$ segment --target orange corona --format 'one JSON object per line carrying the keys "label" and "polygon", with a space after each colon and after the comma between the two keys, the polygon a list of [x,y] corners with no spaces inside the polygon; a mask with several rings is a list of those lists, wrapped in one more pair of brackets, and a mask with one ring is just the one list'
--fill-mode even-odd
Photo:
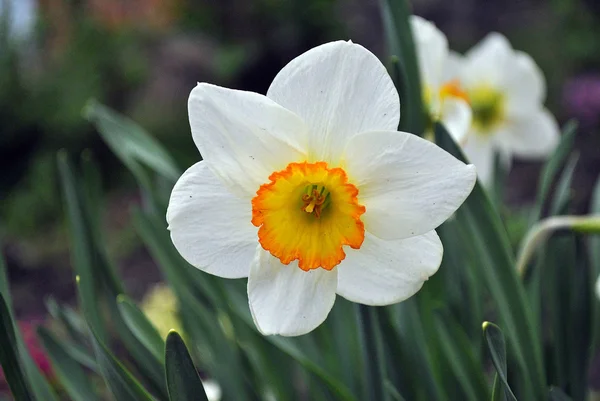
{"label": "orange corona", "polygon": [[458,98],[462,99],[468,103],[471,103],[468,95],[462,88],[458,80],[454,79],[445,83],[440,89],[440,97],[443,99],[449,96]]}
{"label": "orange corona", "polygon": [[300,268],[306,271],[321,267],[330,271],[345,258],[344,245],[357,249],[362,245],[364,238],[364,225],[360,218],[366,208],[358,203],[358,189],[350,183],[344,170],[340,168],[329,168],[326,162],[307,163],[289,163],[284,170],[272,173],[269,178],[269,182],[261,186],[252,200],[252,223],[259,228],[258,233],[260,245],[284,264],[297,260]]}

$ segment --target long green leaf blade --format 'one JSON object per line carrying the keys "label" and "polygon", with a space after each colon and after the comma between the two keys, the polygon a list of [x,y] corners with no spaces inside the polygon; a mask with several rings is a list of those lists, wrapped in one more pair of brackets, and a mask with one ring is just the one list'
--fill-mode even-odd
{"label": "long green leaf blade", "polygon": [[571,401],[571,398],[566,395],[560,388],[555,387],[551,387],[549,393],[549,400],[552,401]]}
{"label": "long green leaf blade", "polygon": [[483,327],[483,332],[487,347],[490,353],[491,359],[503,386],[506,396],[509,400],[516,401],[517,400],[508,383],[507,374],[506,348],[504,337],[499,327],[492,323],[488,322],[484,322]]}
{"label": "long green leaf blade", "polygon": [[155,356],[158,361],[164,362],[164,355],[163,351],[165,343],[156,329],[143,313],[133,302],[123,295],[122,295],[117,298],[119,311],[121,312],[125,322],[131,331],[140,342]]}
{"label": "long green leaf blade", "polygon": [[98,294],[101,281],[97,276],[94,266],[94,251],[90,229],[87,223],[87,214],[82,199],[81,187],[77,181],[73,168],[65,153],[61,151],[58,155],[58,163],[60,180],[63,191],[69,226],[72,261],[78,280],[78,294],[82,309],[88,323],[93,331],[104,341],[109,337],[104,325],[100,309],[101,303]]}
{"label": "long green leaf blade", "polygon": [[131,171],[143,182],[148,182],[148,178],[139,163],[142,163],[173,182],[179,178],[181,172],[167,151],[151,136],[144,131],[139,125],[95,101],[90,101],[83,112],[85,116],[89,121],[93,122],[104,140],[112,150]]}
{"label": "long green leaf blade", "polygon": [[[39,370],[32,358],[22,337],[18,326],[13,325],[13,328],[9,331],[14,337],[14,341],[18,350],[16,354],[20,359],[20,365],[22,372],[31,392],[36,399],[41,399],[49,401],[56,401],[57,399],[50,386]],[[10,299],[11,299],[6,271],[5,264],[2,254],[0,252],[0,295],[3,297],[6,309],[6,318],[13,322],[13,313],[11,308]],[[0,342],[0,346],[4,346],[4,343]]]}
{"label": "long green leaf blade", "polygon": [[93,333],[93,346],[95,351],[98,364],[101,373],[108,388],[116,400],[121,401],[155,401],[151,396],[131,374],[110,352],[99,340],[97,336]]}
{"label": "long green leaf blade", "polygon": [[[477,266],[495,303],[513,355],[518,363],[520,370],[519,390],[526,392],[520,396],[526,399],[544,399],[546,390],[545,375],[538,329],[522,283],[516,271],[514,259],[507,236],[507,234],[497,213],[480,183],[478,182],[464,204],[457,212],[457,223],[462,225],[467,236],[466,244],[473,250],[478,262]],[[465,156],[441,124],[437,124],[435,129],[437,144],[459,159],[465,161]]]}
{"label": "long green leaf blade", "polygon": [[393,62],[391,75],[396,77],[396,84],[401,100],[401,111],[400,130],[410,132],[422,136],[425,130],[425,122],[423,109],[422,88],[420,80],[420,75],[415,45],[409,20],[411,13],[409,4],[407,0],[381,0],[381,7],[387,41],[390,55],[398,57],[398,62]]}
{"label": "long green leaf blade", "polygon": [[577,131],[577,121],[571,120],[564,126],[559,145],[548,161],[545,163],[541,173],[535,205],[531,214],[531,223],[536,222],[541,216],[543,206],[551,189],[551,186],[558,172],[570,153],[573,147],[575,138]]}
{"label": "long green leaf blade", "polygon": [[38,330],[38,335],[43,346],[51,360],[55,372],[66,392],[73,401],[93,401],[99,399],[90,383],[86,373],[75,359],[73,359],[63,344],[46,329],[41,326]]}
{"label": "long green leaf blade", "polygon": [[386,373],[386,366],[385,355],[383,350],[382,337],[376,312],[373,307],[365,305],[357,305],[361,332],[361,345],[363,357],[365,389],[365,400],[380,401],[384,401],[389,399],[389,391],[385,389]]}
{"label": "long green leaf blade", "polygon": [[440,316],[436,321],[437,336],[439,339],[442,350],[451,367],[453,372],[469,399],[474,401],[489,399],[489,392],[481,365],[474,354],[473,350],[473,346],[469,343],[468,338],[458,323],[449,318],[444,318]]}
{"label": "long green leaf blade", "polygon": [[2,293],[0,295],[0,364],[2,367],[8,384],[15,399],[21,401],[31,401],[35,400],[32,395],[27,384],[20,362],[19,357],[17,352],[18,346],[15,334],[15,330],[11,316]]}
{"label": "long green leaf blade", "polygon": [[166,377],[169,396],[171,401],[209,401],[201,381],[190,355],[181,336],[176,331],[171,331],[167,337],[166,344],[165,357]]}

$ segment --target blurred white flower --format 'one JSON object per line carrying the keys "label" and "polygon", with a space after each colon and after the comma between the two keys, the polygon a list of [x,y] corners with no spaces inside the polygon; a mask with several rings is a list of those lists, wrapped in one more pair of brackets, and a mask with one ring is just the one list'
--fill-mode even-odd
{"label": "blurred white flower", "polygon": [[205,379],[207,380],[202,380],[202,382],[208,401],[220,401],[222,397],[222,390],[219,384],[215,381],[210,379]]}
{"label": "blurred white flower", "polygon": [[204,159],[187,170],[173,188],[167,214],[172,241],[186,261],[206,272],[226,278],[248,277],[248,294],[251,313],[258,328],[264,334],[299,335],[312,331],[325,320],[338,294],[351,301],[372,305],[396,303],[412,296],[439,267],[443,251],[441,242],[434,230],[458,208],[471,191],[476,178],[474,167],[465,165],[434,144],[411,134],[396,131],[399,122],[400,104],[394,84],[379,60],[364,47],[348,42],[339,41],[316,47],[293,60],[276,76],[266,96],[202,83],[192,90],[189,101],[189,113],[193,138]]}
{"label": "blurred white flower", "polygon": [[456,79],[453,61],[449,53],[447,38],[434,24],[418,16],[411,16],[411,25],[415,43],[423,90],[423,96],[425,111],[427,118],[426,137],[433,137],[433,122],[441,121],[445,127],[454,139],[459,143],[464,144],[471,125],[472,114],[467,95],[460,86],[460,82]]}
{"label": "blurred white flower", "polygon": [[470,50],[462,60],[456,62],[460,65],[458,75],[462,85],[467,93],[473,112],[473,124],[464,149],[469,160],[475,164],[480,181],[489,183],[493,172],[494,156],[497,151],[505,163],[510,163],[512,155],[525,158],[542,158],[550,154],[558,144],[559,132],[556,120],[543,105],[546,94],[545,80],[542,73],[530,56],[520,51],[513,50],[507,39],[502,34],[492,33]]}

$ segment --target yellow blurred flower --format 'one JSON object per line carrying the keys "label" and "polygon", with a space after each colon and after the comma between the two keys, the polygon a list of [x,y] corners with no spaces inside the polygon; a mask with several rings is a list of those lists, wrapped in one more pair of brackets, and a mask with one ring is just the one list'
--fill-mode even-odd
{"label": "yellow blurred flower", "polygon": [[165,338],[170,330],[174,330],[183,335],[183,328],[180,320],[178,300],[170,287],[164,284],[158,284],[146,294],[141,305],[142,310],[151,323],[155,326],[162,338]]}

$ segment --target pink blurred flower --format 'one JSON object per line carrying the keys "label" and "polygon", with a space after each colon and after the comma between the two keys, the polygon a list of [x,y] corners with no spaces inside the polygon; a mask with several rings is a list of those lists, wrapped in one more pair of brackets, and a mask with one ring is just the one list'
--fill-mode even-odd
{"label": "pink blurred flower", "polygon": [[594,126],[600,124],[600,75],[596,74],[589,74],[577,76],[571,79],[565,84],[563,92],[563,98],[566,109],[569,115],[578,119],[583,126]]}

